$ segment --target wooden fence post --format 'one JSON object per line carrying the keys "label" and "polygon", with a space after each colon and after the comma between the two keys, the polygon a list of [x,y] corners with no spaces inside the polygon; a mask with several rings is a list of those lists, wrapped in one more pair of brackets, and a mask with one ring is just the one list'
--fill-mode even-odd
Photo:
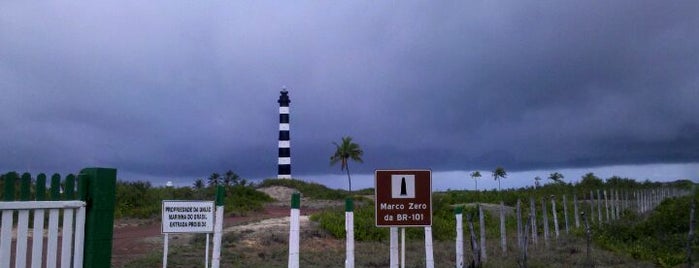
{"label": "wooden fence post", "polygon": [[507,256],[507,244],[506,235],[505,218],[504,203],[502,200],[500,203],[500,224],[501,244],[501,248],[503,256]]}
{"label": "wooden fence post", "polygon": [[522,244],[522,233],[523,231],[522,226],[521,207],[521,202],[518,198],[516,207],[517,233],[517,245],[519,249],[522,249],[523,245]]}
{"label": "wooden fence post", "polygon": [[529,267],[528,266],[527,262],[528,256],[528,238],[526,229],[527,230],[528,229],[531,222],[531,218],[529,218],[526,223],[524,228],[525,230],[523,236],[521,254],[520,267],[525,268]]}
{"label": "wooden fence post", "polygon": [[578,228],[580,227],[579,217],[578,202],[577,196],[575,193],[573,199],[574,205],[575,227]]}
{"label": "wooden fence post", "polygon": [[639,214],[643,213],[642,208],[642,203],[641,192],[642,191],[638,190],[634,192],[634,197],[636,201],[636,209],[638,214]]}
{"label": "wooden fence post", "polygon": [[536,245],[538,241],[538,237],[536,219],[536,213],[535,202],[533,197],[530,197],[530,209],[531,227],[531,231],[532,235],[531,235],[533,243]]}
{"label": "wooden fence post", "polygon": [[478,203],[479,215],[479,219],[480,239],[480,243],[481,263],[485,263],[487,261],[486,242],[485,224],[484,217],[484,213],[481,205],[479,204]]}
{"label": "wooden fence post", "polygon": [[[602,217],[602,212],[601,205],[602,199],[601,192],[598,188],[597,193],[597,203],[598,221],[598,226],[601,226],[603,220]],[[594,216],[593,214],[592,216]]]}
{"label": "wooden fence post", "polygon": [[80,171],[80,176],[84,176],[83,182],[86,183],[86,200],[87,204],[85,233],[84,254],[84,266],[98,268],[111,266],[111,260],[114,216],[115,204],[116,169],[106,168],[87,168]]}
{"label": "wooden fence post", "polygon": [[567,235],[569,232],[569,225],[567,209],[568,205],[567,204],[567,196],[565,195],[563,195],[563,210],[564,214],[565,230]]}
{"label": "wooden fence post", "polygon": [[591,228],[587,218],[584,212],[582,212],[581,215],[583,219],[585,225],[586,241],[586,257],[589,267],[593,267],[594,266],[592,262],[591,253]]}
{"label": "wooden fence post", "polygon": [[481,267],[481,259],[482,253],[481,255],[481,250],[476,239],[475,230],[473,224],[473,219],[471,215],[472,214],[467,214],[467,219],[469,227],[470,233],[471,246],[473,254],[473,261],[472,265],[475,267]]}
{"label": "wooden fence post", "polygon": [[557,215],[556,208],[555,196],[553,194],[551,197],[552,209],[552,213],[554,224],[554,230],[556,235],[556,239],[558,239],[559,235],[559,228]]}
{"label": "wooden fence post", "polygon": [[695,217],[695,201],[693,197],[691,201],[690,214],[690,218],[688,236],[686,249],[687,259],[687,267],[690,268],[693,266],[692,257],[692,247],[694,239]]}
{"label": "wooden fence post", "polygon": [[595,216],[594,209],[595,205],[594,198],[594,194],[592,190],[590,192],[590,198],[589,202],[590,208],[590,212],[589,217],[591,222],[594,222],[594,214]]}
{"label": "wooden fence post", "polygon": [[615,220],[619,220],[621,213],[622,208],[621,205],[622,204],[619,191],[620,190],[616,189],[615,188],[613,198],[614,196],[615,212],[615,217],[614,215]]}
{"label": "wooden fence post", "polygon": [[610,188],[609,193],[610,212],[610,222],[616,220],[616,207],[614,203],[614,190]]}
{"label": "wooden fence post", "polygon": [[606,223],[609,223],[610,221],[610,217],[609,204],[608,199],[607,190],[603,190],[604,198],[605,208],[606,218]]}
{"label": "wooden fence post", "polygon": [[548,210],[546,204],[545,197],[542,197],[541,200],[542,208],[543,222],[544,238],[545,246],[548,246],[549,234],[549,223],[547,213],[548,215]]}

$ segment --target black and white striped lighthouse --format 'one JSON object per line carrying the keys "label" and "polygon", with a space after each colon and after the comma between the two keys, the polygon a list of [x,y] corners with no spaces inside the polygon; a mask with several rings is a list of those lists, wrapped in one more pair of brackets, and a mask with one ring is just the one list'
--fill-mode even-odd
{"label": "black and white striped lighthouse", "polygon": [[280,117],[279,129],[278,152],[278,179],[291,179],[291,165],[289,119],[289,106],[290,100],[286,88],[283,88],[278,101],[279,105],[279,113]]}

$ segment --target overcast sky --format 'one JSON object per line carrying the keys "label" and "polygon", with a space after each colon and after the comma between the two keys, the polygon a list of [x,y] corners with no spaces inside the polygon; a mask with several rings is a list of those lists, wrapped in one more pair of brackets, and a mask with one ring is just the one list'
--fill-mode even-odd
{"label": "overcast sky", "polygon": [[627,1],[294,1],[207,1],[115,1],[111,3],[56,1],[2,1],[0,5],[0,171],[75,172],[86,166],[117,167],[121,180],[192,180],[231,169],[246,178],[257,179],[277,176],[278,92],[286,84],[291,98],[292,176],[329,182],[343,173],[327,161],[334,150],[332,142],[349,135],[364,149],[364,164],[351,164],[353,173],[371,175],[376,168],[428,168],[441,173],[491,170],[500,165],[510,172],[542,171],[540,177],[557,170],[590,170],[613,166],[668,167],[667,177],[636,172],[638,179],[699,179],[699,1]]}

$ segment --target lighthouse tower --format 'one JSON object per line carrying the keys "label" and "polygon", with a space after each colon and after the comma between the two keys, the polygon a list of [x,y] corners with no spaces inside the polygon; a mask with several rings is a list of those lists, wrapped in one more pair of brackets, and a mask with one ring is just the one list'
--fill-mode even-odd
{"label": "lighthouse tower", "polygon": [[282,179],[291,179],[291,158],[290,149],[289,116],[289,106],[290,100],[286,88],[283,88],[278,99],[280,120],[279,127],[278,152],[278,173],[277,178]]}

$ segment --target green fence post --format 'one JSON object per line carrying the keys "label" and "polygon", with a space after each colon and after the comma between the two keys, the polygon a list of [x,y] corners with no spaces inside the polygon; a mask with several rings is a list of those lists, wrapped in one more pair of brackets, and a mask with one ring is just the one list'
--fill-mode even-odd
{"label": "green fence post", "polygon": [[353,212],[354,208],[354,205],[352,197],[347,197],[345,200],[345,212]]}
{"label": "green fence post", "polygon": [[224,187],[219,185],[216,189],[215,204],[217,206],[224,206],[225,193],[224,188]]}
{"label": "green fence post", "polygon": [[5,175],[4,188],[4,201],[14,201],[15,193],[15,185],[18,177],[17,173],[14,172],[10,172]]}
{"label": "green fence post", "polygon": [[59,174],[55,174],[51,176],[50,186],[51,184],[50,193],[50,200],[53,201],[57,201],[61,200],[60,195],[60,176]]}
{"label": "green fence post", "polygon": [[20,200],[23,201],[29,201],[30,197],[31,177],[32,176],[28,173],[24,173],[21,178],[20,187]]}
{"label": "green fence post", "polygon": [[74,196],[75,190],[75,176],[72,174],[70,174],[66,177],[65,181],[64,198],[64,200],[74,200],[75,198],[75,194]]}
{"label": "green fence post", "polygon": [[38,201],[43,201],[45,200],[46,192],[46,175],[42,173],[37,176],[36,182],[35,195],[35,200]]}
{"label": "green fence post", "polygon": [[111,267],[111,260],[115,201],[116,169],[104,168],[87,168],[80,171],[80,176],[86,178],[80,181],[87,185],[81,185],[80,188],[86,187],[87,190],[85,194],[87,203],[85,233],[84,254],[83,267],[106,268]]}
{"label": "green fence post", "polygon": [[291,204],[291,208],[294,209],[300,209],[300,193],[296,192],[294,193],[292,193]]}
{"label": "green fence post", "polygon": [[82,174],[82,173],[78,175],[78,200],[85,201],[87,200],[87,184],[88,186],[87,180],[88,176],[85,174]]}

